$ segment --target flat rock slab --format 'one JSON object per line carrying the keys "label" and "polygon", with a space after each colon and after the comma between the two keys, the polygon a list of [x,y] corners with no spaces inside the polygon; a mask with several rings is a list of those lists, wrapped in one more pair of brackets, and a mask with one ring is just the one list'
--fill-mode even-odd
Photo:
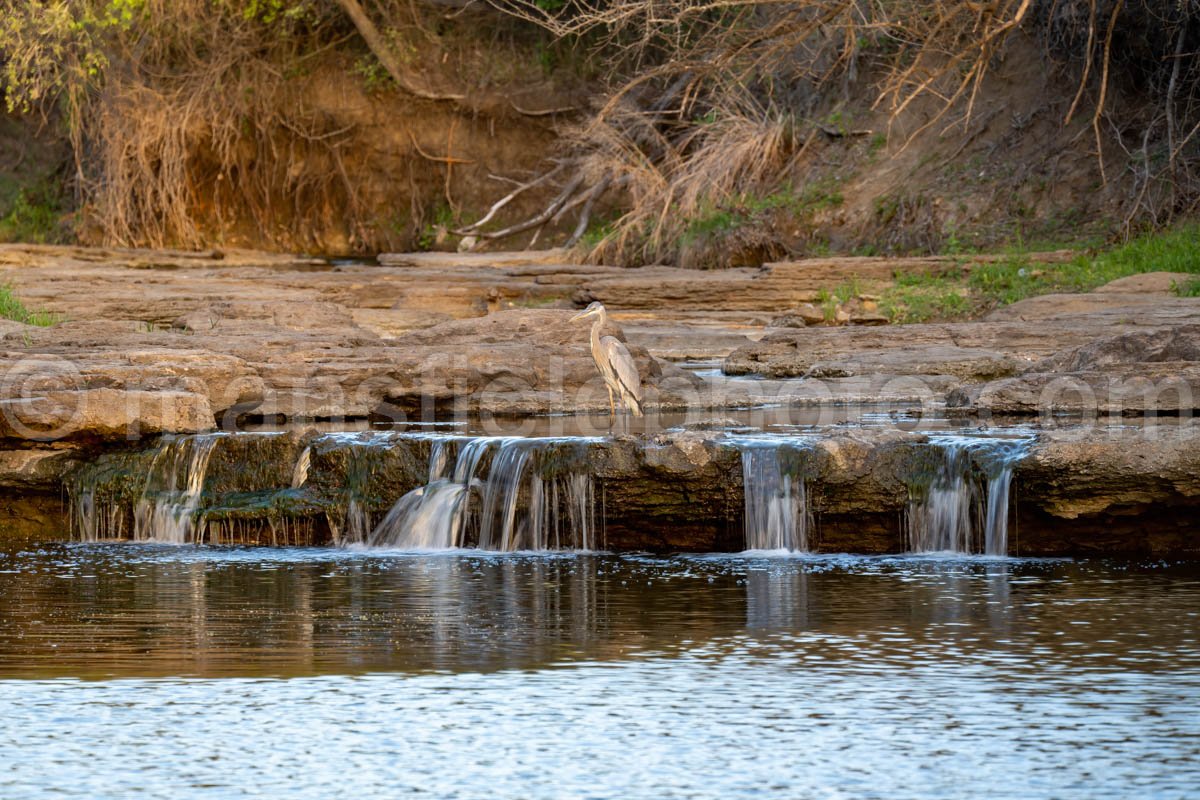
{"label": "flat rock slab", "polygon": [[818,365],[863,364],[865,368],[891,374],[941,374],[979,380],[1019,371],[1037,359],[1054,353],[1066,343],[1087,341],[1091,332],[1076,326],[1063,326],[1062,330],[1043,328],[1039,330],[1023,324],[1005,323],[939,323],[883,327],[778,329],[769,330],[758,342],[745,345],[725,359],[724,368],[728,374],[759,374],[774,377],[793,377],[809,375]]}
{"label": "flat rock slab", "polygon": [[1022,374],[977,385],[955,388],[946,399],[948,407],[989,414],[1016,415],[1067,413],[1086,414],[1189,415],[1200,407],[1200,325],[1191,324],[1168,327],[1139,329],[1100,338],[1065,349],[1030,366]]}
{"label": "flat rock slab", "polygon": [[1178,287],[1185,286],[1196,280],[1199,276],[1189,273],[1165,272],[1152,272],[1128,276],[1114,280],[1094,290],[1098,294],[1116,293],[1131,294],[1150,294],[1173,295]]}
{"label": "flat rock slab", "polygon": [[[129,403],[87,402],[86,409],[128,407],[109,419],[81,416],[112,437],[179,424],[179,430],[195,430],[207,404],[211,425],[232,424],[245,415],[294,419],[401,418],[441,405],[499,415],[607,409],[607,396],[587,351],[587,325],[569,326],[570,308],[594,298],[608,302],[616,335],[624,330],[653,406],[669,408],[775,403],[919,402],[967,384],[1016,376],[1040,359],[1115,333],[1200,323],[1200,301],[1125,291],[1024,301],[981,323],[835,328],[769,329],[767,324],[819,288],[852,276],[886,280],[896,272],[971,269],[959,259],[820,259],[710,272],[653,267],[637,270],[565,262],[565,253],[396,255],[375,263],[331,263],[319,259],[229,251],[185,252],[0,245],[0,278],[13,284],[26,304],[65,316],[66,321],[50,328],[0,324],[0,399],[11,416],[3,435],[51,428],[86,437],[84,428],[59,425],[78,405],[68,393],[56,407],[27,403],[38,392],[125,392]],[[728,373],[771,377],[776,384],[697,377],[661,359],[722,359]]]}
{"label": "flat rock slab", "polygon": [[947,397],[947,408],[996,415],[1037,415],[1048,418],[1056,414],[1110,415],[1190,414],[1200,407],[1200,362],[1162,362],[1154,365],[1124,365],[1100,371],[1083,371],[1067,373],[1033,373],[952,390]]}

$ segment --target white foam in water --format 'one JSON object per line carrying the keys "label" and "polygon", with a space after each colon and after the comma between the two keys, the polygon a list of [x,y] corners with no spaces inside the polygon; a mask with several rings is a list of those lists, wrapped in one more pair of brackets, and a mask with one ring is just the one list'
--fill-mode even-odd
{"label": "white foam in water", "polygon": [[[467,546],[473,540],[478,549],[500,551],[577,549],[590,550],[597,548],[593,479],[587,469],[566,469],[563,474],[545,479],[529,467],[541,453],[563,446],[566,440],[509,437],[483,437],[453,440],[459,443],[452,474],[447,475],[450,441],[440,439],[432,444],[427,484],[403,495],[369,536],[368,545],[406,549],[447,549]],[[486,479],[480,475],[481,466],[490,453]]]}
{"label": "white foam in water", "polygon": [[[968,438],[934,437],[930,442],[941,450],[942,460],[935,475],[923,495],[910,502],[907,524],[908,548],[911,552],[946,552],[1003,556],[1008,554],[1008,533],[1009,499],[1013,470],[1026,451],[1028,439]],[[981,492],[980,473],[986,481],[986,492]]]}
{"label": "white foam in water", "polygon": [[741,453],[743,470],[745,546],[747,550],[773,550],[807,551],[808,507],[807,489],[804,479],[787,473],[781,462],[781,448],[789,444],[784,440],[743,440],[736,443]]}

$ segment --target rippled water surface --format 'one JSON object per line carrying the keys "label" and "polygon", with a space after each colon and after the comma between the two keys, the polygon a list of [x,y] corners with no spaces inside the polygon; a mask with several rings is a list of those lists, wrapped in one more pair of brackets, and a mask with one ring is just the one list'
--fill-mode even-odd
{"label": "rippled water surface", "polygon": [[414,555],[343,551],[49,545],[0,553],[0,797],[437,797],[1133,798],[1197,797],[1200,784],[1200,567],[1180,564],[827,557],[813,558]]}

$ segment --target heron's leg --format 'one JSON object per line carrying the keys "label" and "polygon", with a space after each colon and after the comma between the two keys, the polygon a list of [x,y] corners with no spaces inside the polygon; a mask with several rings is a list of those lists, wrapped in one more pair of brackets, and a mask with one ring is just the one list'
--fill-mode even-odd
{"label": "heron's leg", "polygon": [[608,392],[608,396],[610,404],[610,414],[609,421],[611,430],[612,423],[615,417],[615,408],[612,388],[606,385]]}

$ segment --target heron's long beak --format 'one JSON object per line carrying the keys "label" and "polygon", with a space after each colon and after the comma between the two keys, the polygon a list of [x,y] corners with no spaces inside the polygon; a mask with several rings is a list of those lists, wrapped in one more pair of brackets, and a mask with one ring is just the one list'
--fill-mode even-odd
{"label": "heron's long beak", "polygon": [[592,313],[590,310],[585,310],[579,313],[578,313],[570,318],[569,322],[574,322],[582,319],[588,316]]}

